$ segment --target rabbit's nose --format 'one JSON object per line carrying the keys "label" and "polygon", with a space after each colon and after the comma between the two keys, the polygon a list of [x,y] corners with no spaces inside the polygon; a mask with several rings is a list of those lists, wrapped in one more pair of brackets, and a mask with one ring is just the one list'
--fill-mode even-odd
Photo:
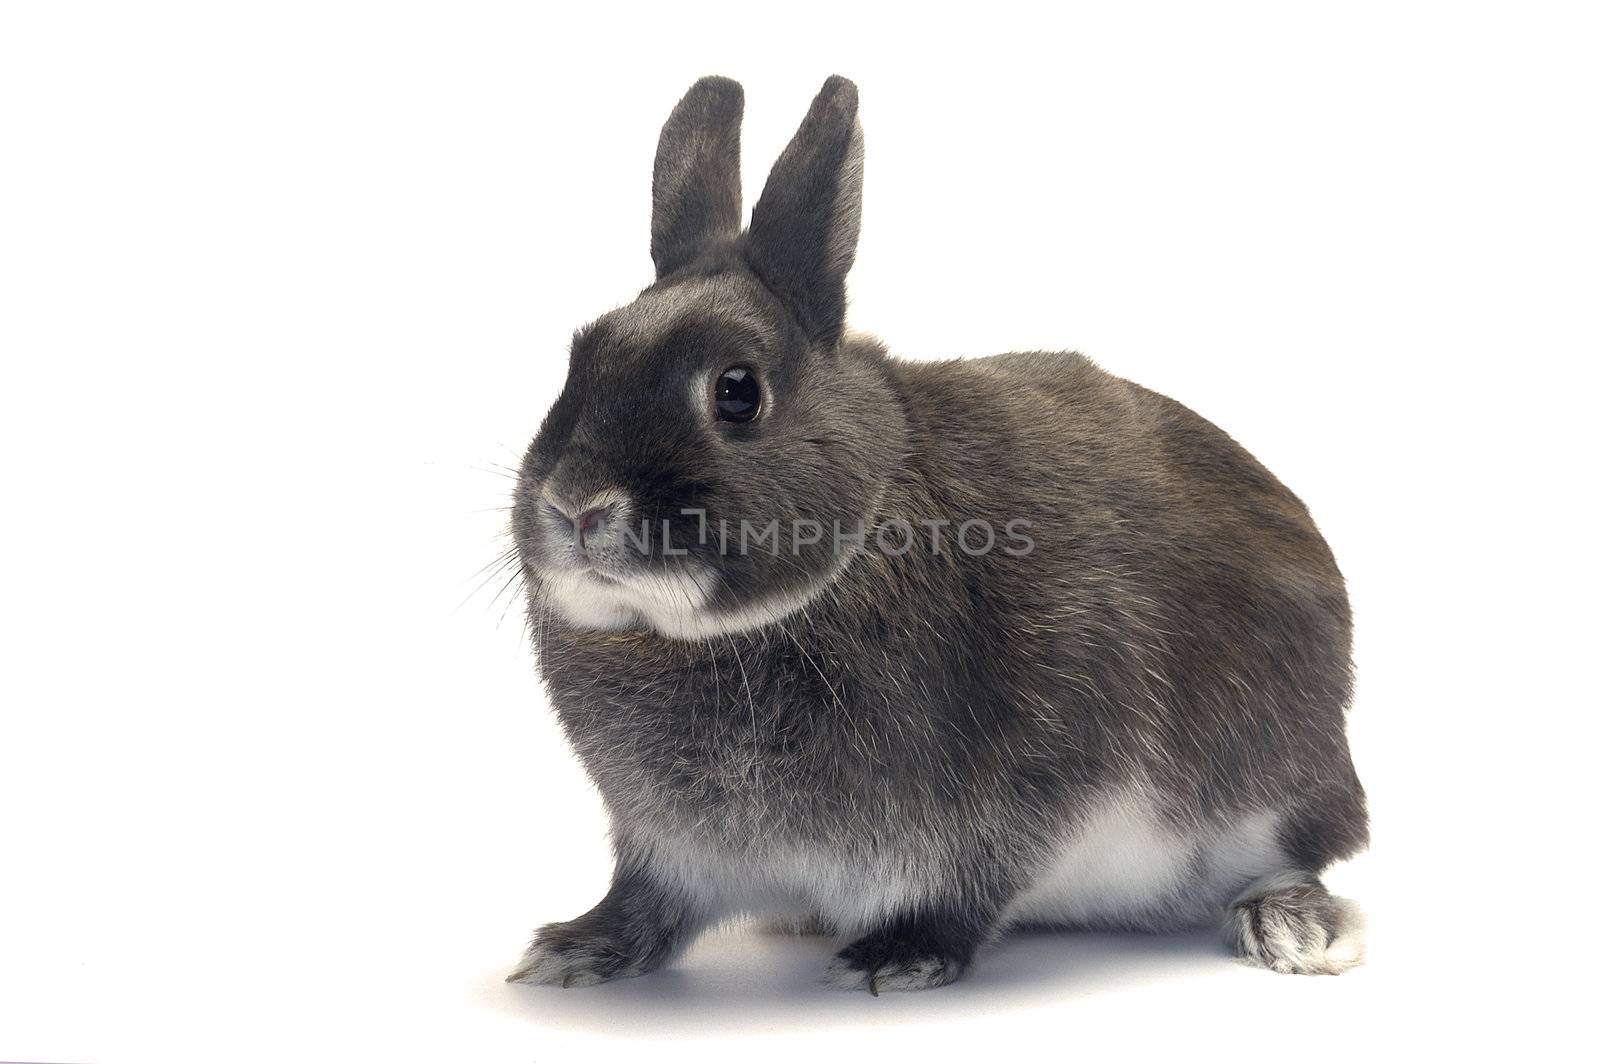
{"label": "rabbit's nose", "polygon": [[590,539],[603,530],[606,524],[611,518],[614,509],[612,505],[589,507],[572,520],[580,548],[587,547]]}
{"label": "rabbit's nose", "polygon": [[609,525],[615,521],[622,502],[615,491],[605,491],[579,502],[547,486],[543,492],[544,501],[549,507],[552,517],[569,526],[571,534],[579,549],[587,549],[603,536]]}

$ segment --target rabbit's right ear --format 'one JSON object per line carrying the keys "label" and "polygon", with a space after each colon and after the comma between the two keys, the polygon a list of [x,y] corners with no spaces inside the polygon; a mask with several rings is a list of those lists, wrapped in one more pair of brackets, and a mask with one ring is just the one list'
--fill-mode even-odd
{"label": "rabbit's right ear", "polygon": [[697,81],[677,105],[662,130],[654,164],[651,251],[659,280],[688,261],[706,244],[738,236],[742,214],[739,165],[739,146],[743,104],[743,87],[729,78],[710,76]]}

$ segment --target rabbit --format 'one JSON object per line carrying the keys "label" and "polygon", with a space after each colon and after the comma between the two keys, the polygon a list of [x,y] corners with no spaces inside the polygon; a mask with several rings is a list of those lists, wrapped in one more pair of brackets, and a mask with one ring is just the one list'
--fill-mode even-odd
{"label": "rabbit", "polygon": [[732,918],[768,919],[839,939],[825,982],[875,994],[947,985],[1014,927],[1168,930],[1216,925],[1244,960],[1286,973],[1339,973],[1362,960],[1360,909],[1326,890],[1318,875],[1367,844],[1367,806],[1346,745],[1345,714],[1352,692],[1351,615],[1341,573],[1303,503],[1225,433],[1175,401],[1109,374],[1078,353],[1027,352],[949,361],[899,361],[877,340],[845,329],[846,276],[856,255],[864,158],[856,85],[835,75],[823,85],[741,231],[739,83],[715,76],[697,81],[669,115],[655,154],[650,249],[657,279],[634,300],[575,333],[566,381],[519,467],[511,520],[538,666],[563,731],[604,799],[616,867],[609,891],[587,914],[541,928],[507,981],[575,987],[647,973],[668,962],[702,931]]}

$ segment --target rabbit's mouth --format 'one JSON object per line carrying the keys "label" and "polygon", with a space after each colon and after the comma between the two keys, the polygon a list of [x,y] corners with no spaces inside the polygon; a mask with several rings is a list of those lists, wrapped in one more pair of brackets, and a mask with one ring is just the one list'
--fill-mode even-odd
{"label": "rabbit's mouth", "polygon": [[593,562],[585,561],[561,567],[540,567],[537,571],[545,600],[557,615],[575,627],[607,630],[630,629],[652,629],[665,635],[699,626],[717,582],[716,574],[696,563],[626,571]]}
{"label": "rabbit's mouth", "polygon": [[650,631],[669,639],[693,641],[729,636],[775,624],[804,607],[843,577],[852,556],[843,556],[828,569],[798,587],[728,602],[722,593],[724,577],[704,561],[691,558],[673,559],[673,564],[631,567],[625,571],[583,563],[556,568],[536,567],[542,602],[571,626],[584,629]]}
{"label": "rabbit's mouth", "polygon": [[[574,627],[604,630],[646,630],[671,639],[698,640],[743,632],[773,624],[806,605],[841,576],[856,550],[824,554],[815,565],[799,565],[800,546],[820,543],[820,539],[796,541],[796,555],[776,565],[784,577],[800,569],[800,579],[762,580],[727,572],[750,559],[764,560],[763,550],[778,552],[787,533],[798,535],[799,528],[770,523],[708,520],[704,510],[685,510],[681,521],[642,512],[631,494],[613,486],[579,492],[553,489],[547,481],[524,505],[517,525],[527,567],[542,588],[541,600],[553,614]],[[745,536],[747,524],[752,538],[747,550]]]}

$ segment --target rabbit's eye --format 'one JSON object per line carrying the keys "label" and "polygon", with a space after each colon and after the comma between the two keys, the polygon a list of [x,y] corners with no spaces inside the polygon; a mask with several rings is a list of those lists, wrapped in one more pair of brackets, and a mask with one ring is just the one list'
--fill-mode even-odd
{"label": "rabbit's eye", "polygon": [[733,366],[723,371],[716,381],[714,392],[718,420],[740,423],[749,422],[757,416],[761,407],[761,392],[754,370],[746,366]]}

